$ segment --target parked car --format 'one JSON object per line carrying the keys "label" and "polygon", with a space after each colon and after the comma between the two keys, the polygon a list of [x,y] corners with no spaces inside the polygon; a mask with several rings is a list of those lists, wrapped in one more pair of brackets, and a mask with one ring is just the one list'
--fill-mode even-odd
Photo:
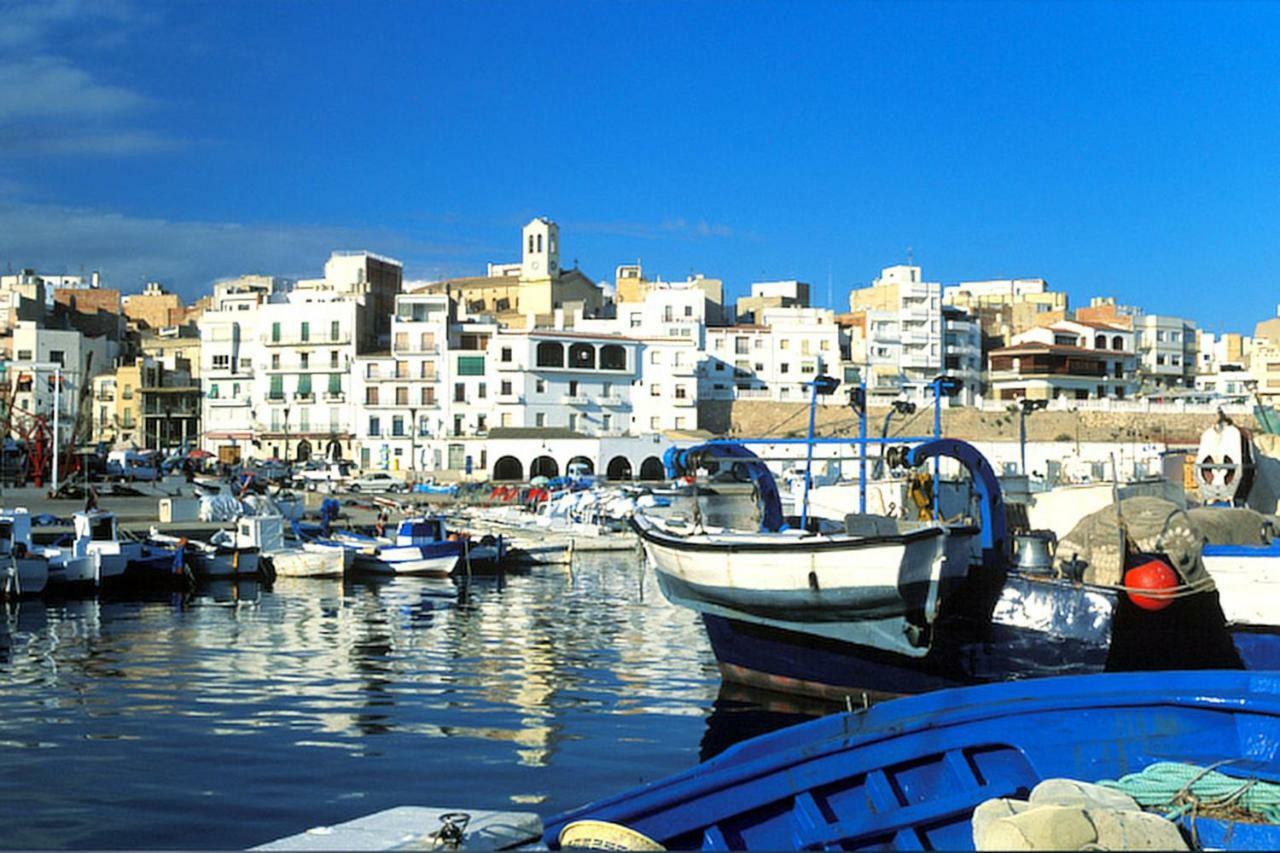
{"label": "parked car", "polygon": [[398,493],[408,491],[405,482],[385,472],[370,472],[350,481],[346,488],[352,492],[366,491],[371,492],[383,492]]}
{"label": "parked car", "polygon": [[247,469],[257,478],[272,484],[286,484],[294,476],[290,466],[276,459],[271,459],[251,466]]}

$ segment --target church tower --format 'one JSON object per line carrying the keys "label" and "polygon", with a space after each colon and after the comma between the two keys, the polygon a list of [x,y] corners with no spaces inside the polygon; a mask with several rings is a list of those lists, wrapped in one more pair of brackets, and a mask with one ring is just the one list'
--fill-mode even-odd
{"label": "church tower", "polygon": [[522,262],[521,279],[525,281],[552,280],[560,275],[559,256],[559,233],[557,224],[544,217],[540,217],[533,220],[524,227],[522,233]]}

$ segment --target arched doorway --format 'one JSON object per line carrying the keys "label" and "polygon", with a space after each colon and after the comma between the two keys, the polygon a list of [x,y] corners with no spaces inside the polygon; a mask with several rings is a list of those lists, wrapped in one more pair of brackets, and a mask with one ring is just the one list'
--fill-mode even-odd
{"label": "arched doorway", "polygon": [[498,459],[494,466],[492,478],[496,481],[518,481],[523,480],[523,466],[519,459],[512,456],[505,456]]}
{"label": "arched doorway", "polygon": [[550,456],[539,456],[533,460],[530,466],[530,478],[534,477],[543,476],[553,478],[559,476],[559,467],[557,462]]}
{"label": "arched doorway", "polygon": [[617,456],[609,461],[606,470],[607,479],[611,481],[623,481],[632,479],[632,467],[629,459],[624,456]]}
{"label": "arched doorway", "polygon": [[583,456],[576,456],[571,459],[565,469],[570,470],[574,465],[582,464],[586,466],[586,474],[591,475],[595,474],[594,463],[590,458]]}
{"label": "arched doorway", "polygon": [[665,479],[665,471],[661,460],[655,456],[650,456],[643,460],[640,467],[639,479],[645,481],[653,481]]}
{"label": "arched doorway", "polygon": [[331,437],[326,446],[326,457],[331,461],[338,461],[342,459],[342,451],[341,442],[335,437]]}
{"label": "arched doorway", "polygon": [[296,450],[296,462],[305,462],[310,458],[312,451],[311,445],[307,439],[303,439],[298,442]]}

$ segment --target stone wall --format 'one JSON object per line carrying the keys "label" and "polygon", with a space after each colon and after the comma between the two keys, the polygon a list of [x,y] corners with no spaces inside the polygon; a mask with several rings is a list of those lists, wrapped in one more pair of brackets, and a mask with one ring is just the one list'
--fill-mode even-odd
{"label": "stone wall", "polygon": [[[1177,444],[1196,445],[1201,432],[1217,420],[1215,414],[1036,411],[1025,418],[1029,441],[1150,441]],[[699,406],[699,427],[719,435],[762,437],[804,437],[808,424],[808,404],[765,401],[703,402]],[[1018,415],[1005,412],[987,412],[966,408],[943,411],[943,433],[949,437],[973,440],[1018,440]],[[817,432],[823,435],[857,434],[857,421],[848,407],[820,407],[817,418]],[[889,425],[889,435],[926,435],[932,432],[933,409],[921,407],[913,416],[894,416]],[[871,409],[868,420],[868,434],[878,437],[888,409]],[[1235,416],[1235,423],[1247,429],[1257,429],[1253,416]]]}

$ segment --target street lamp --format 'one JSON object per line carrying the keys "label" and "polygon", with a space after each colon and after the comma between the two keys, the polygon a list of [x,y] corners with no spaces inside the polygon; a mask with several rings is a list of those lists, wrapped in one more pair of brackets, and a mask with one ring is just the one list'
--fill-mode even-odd
{"label": "street lamp", "polygon": [[416,408],[409,408],[410,419],[410,423],[409,427],[410,431],[411,450],[410,457],[410,471],[416,473],[416,438],[418,427],[416,416],[417,412]]}
{"label": "street lamp", "polygon": [[287,465],[289,461],[289,420],[290,408],[286,405],[283,409],[284,454],[284,461]]}

